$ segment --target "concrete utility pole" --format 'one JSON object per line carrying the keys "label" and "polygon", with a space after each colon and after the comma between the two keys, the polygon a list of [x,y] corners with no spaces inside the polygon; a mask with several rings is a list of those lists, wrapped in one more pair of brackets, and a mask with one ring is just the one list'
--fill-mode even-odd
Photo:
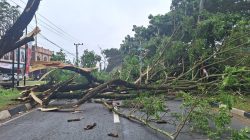
{"label": "concrete utility pole", "polygon": [[15,67],[15,51],[12,51],[12,91],[15,87],[15,80],[14,76],[15,70],[14,71]]}
{"label": "concrete utility pole", "polygon": [[[27,64],[27,56],[28,44],[25,44],[25,58],[24,71],[24,86],[26,86],[26,74],[27,68],[26,70]],[[26,29],[26,36],[27,34],[27,27]]]}
{"label": "concrete utility pole", "polygon": [[18,48],[17,57],[17,86],[19,86],[20,80],[19,78],[20,74],[20,47]]}
{"label": "concrete utility pole", "polygon": [[79,44],[74,43],[74,44],[76,47],[76,66],[79,66],[79,56],[78,47],[81,45],[85,45],[82,43],[77,43]]}

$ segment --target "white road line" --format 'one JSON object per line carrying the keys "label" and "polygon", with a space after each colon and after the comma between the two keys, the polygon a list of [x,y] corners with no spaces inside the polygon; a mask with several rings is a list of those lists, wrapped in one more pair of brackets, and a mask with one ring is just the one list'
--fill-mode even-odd
{"label": "white road line", "polygon": [[56,102],[55,101],[55,100],[51,100],[50,103]]}
{"label": "white road line", "polygon": [[31,111],[23,114],[17,117],[3,123],[0,123],[0,127],[5,125],[13,121],[18,119],[31,113],[37,110],[38,109],[35,109]]}
{"label": "white road line", "polygon": [[[114,119],[114,123],[120,123],[119,115],[114,112],[113,111]],[[117,107],[114,107],[115,110],[118,110]]]}

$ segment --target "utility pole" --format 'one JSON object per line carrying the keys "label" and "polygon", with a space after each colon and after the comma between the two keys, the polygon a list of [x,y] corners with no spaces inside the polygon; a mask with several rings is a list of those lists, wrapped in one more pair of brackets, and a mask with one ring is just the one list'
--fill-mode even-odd
{"label": "utility pole", "polygon": [[17,57],[17,86],[19,86],[20,78],[19,80],[20,70],[20,47],[18,48]]}
{"label": "utility pole", "polygon": [[78,47],[81,45],[85,45],[82,43],[74,43],[74,44],[76,47],[76,66],[79,66],[79,56]]}
{"label": "utility pole", "polygon": [[[27,72],[26,74],[27,68],[26,70],[27,64],[27,56],[28,44],[25,44],[25,58],[24,71],[24,86],[26,86],[26,76]],[[27,34],[27,27],[26,29],[26,36]]]}
{"label": "utility pole", "polygon": [[[15,86],[15,76],[14,78],[15,74],[15,50],[13,50],[12,53],[12,90],[14,90]],[[15,19],[14,14],[13,12],[13,25],[15,23]]]}
{"label": "utility pole", "polygon": [[12,90],[14,90],[15,86],[15,80],[14,76],[15,70],[14,71],[15,67],[15,51],[12,51]]}

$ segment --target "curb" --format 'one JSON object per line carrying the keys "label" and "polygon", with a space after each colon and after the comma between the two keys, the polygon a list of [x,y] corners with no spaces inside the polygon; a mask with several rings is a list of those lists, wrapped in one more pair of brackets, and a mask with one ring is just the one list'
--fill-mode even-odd
{"label": "curb", "polygon": [[11,117],[20,113],[25,112],[33,108],[34,106],[35,108],[35,105],[31,103],[25,103],[27,104],[23,104],[8,110],[4,110],[0,112],[0,121],[11,118]]}
{"label": "curb", "polygon": [[[242,117],[250,119],[250,112],[246,112],[246,111],[235,108],[232,108],[231,113],[238,115]],[[218,102],[210,102],[211,107],[219,108],[224,107],[225,107],[226,109],[227,105],[222,104]],[[183,101],[183,99],[181,98],[173,98],[172,96],[168,96],[167,99],[177,101]]]}
{"label": "curb", "polygon": [[[242,117],[244,117],[250,119],[250,112],[246,112],[246,111],[235,108],[232,108],[231,113],[238,115]],[[224,107],[228,107],[226,105],[214,102],[213,102],[209,104],[213,107],[221,108]]]}

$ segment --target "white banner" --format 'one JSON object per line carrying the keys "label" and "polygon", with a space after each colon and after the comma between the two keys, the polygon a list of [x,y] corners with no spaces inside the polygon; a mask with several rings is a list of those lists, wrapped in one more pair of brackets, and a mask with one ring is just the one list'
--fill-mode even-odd
{"label": "white banner", "polygon": [[0,62],[0,67],[3,68],[8,69],[12,69],[12,64],[4,63]]}

